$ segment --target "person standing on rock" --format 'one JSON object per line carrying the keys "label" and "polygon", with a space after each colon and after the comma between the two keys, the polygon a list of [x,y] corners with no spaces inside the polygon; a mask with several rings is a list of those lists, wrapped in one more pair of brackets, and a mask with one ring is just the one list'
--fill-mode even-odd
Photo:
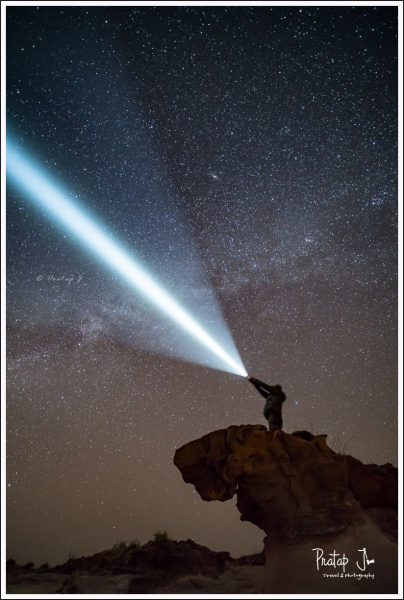
{"label": "person standing on rock", "polygon": [[265,406],[263,412],[264,416],[268,421],[270,431],[281,430],[283,422],[282,417],[282,403],[286,400],[286,396],[280,385],[269,385],[251,376],[249,380],[257,390],[266,400]]}

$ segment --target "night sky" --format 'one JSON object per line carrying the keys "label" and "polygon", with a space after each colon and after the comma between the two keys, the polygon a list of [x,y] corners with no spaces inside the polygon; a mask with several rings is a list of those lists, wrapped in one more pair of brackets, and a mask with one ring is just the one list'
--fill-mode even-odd
{"label": "night sky", "polygon": [[[174,290],[188,301],[212,289],[249,374],[283,386],[288,398],[284,405],[284,431],[302,429],[328,434],[330,446],[367,462],[396,463],[397,424],[396,319],[397,166],[396,161],[397,8],[391,7],[7,7],[7,125],[19,142]],[[175,358],[177,339],[154,314],[139,304],[136,295],[10,185],[7,196],[7,329],[8,353],[7,446],[8,558],[53,563],[110,547],[119,540],[146,542],[158,530],[238,555],[261,551],[263,532],[249,523],[241,523],[234,502],[204,504],[172,464],[175,449],[196,437],[233,424],[264,423],[263,400],[244,378]],[[204,282],[199,294],[195,281]]]}

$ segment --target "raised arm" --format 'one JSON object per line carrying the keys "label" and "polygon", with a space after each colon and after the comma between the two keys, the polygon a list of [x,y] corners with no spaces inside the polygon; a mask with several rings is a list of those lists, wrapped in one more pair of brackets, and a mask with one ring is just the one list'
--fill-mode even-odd
{"label": "raised arm", "polygon": [[270,392],[270,386],[267,384],[253,377],[250,377],[249,380],[252,384],[263,397],[266,398]]}

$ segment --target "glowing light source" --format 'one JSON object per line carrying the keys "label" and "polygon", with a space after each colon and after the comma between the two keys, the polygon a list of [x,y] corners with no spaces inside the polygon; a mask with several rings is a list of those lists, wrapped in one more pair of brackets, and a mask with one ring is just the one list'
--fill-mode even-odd
{"label": "glowing light source", "polygon": [[161,286],[139,261],[136,257],[121,248],[119,243],[97,223],[94,217],[83,209],[78,203],[73,201],[65,190],[17,147],[13,140],[7,139],[7,175],[17,188],[31,200],[43,208],[88,249],[97,256],[110,268],[118,274],[153,306],[220,359],[224,370],[245,377],[247,374],[237,353],[232,355],[223,348],[214,338],[172,295],[168,290]]}

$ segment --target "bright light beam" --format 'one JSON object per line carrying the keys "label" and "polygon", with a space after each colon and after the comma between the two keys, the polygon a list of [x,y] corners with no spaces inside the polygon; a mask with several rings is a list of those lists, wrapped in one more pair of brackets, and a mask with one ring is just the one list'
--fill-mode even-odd
{"label": "bright light beam", "polygon": [[115,271],[140,294],[162,313],[167,316],[183,330],[216,355],[226,366],[225,370],[247,378],[247,374],[239,356],[232,357],[171,295],[168,291],[153,278],[140,263],[138,259],[120,248],[118,243],[104,233],[91,214],[86,214],[80,206],[71,200],[66,192],[17,147],[11,140],[7,138],[7,174],[19,190],[31,200],[42,207],[77,238],[83,245]]}

